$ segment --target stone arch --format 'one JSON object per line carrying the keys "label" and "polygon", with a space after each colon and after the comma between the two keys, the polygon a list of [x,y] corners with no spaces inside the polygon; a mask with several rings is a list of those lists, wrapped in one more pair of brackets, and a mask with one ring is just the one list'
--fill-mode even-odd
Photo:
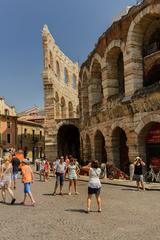
{"label": "stone arch", "polygon": [[89,109],[91,113],[93,105],[98,104],[96,103],[101,103],[103,99],[103,94],[102,79],[101,64],[96,60],[98,59],[94,59],[94,60],[91,66],[91,78],[89,82],[89,86],[88,90],[89,94]]}
{"label": "stone arch", "polygon": [[97,53],[95,53],[91,61],[90,67],[89,70],[90,74],[92,72],[92,68],[95,61],[96,61],[101,65],[102,64],[102,60],[101,56]]}
{"label": "stone arch", "polygon": [[60,116],[60,109],[59,96],[57,92],[56,92],[55,96],[56,108],[56,118],[59,118]]}
{"label": "stone arch", "polygon": [[111,139],[112,143],[112,150],[113,158],[113,162],[115,165],[117,167],[127,174],[129,173],[129,158],[128,151],[127,140],[127,136],[125,132],[122,128],[118,127],[115,127],[112,131]]}
{"label": "stone arch", "polygon": [[160,115],[156,114],[152,114],[148,115],[143,118],[135,129],[135,132],[138,136],[142,130],[145,126],[146,125],[150,123],[151,122],[156,122],[160,123]]}
{"label": "stone arch", "polygon": [[85,159],[89,162],[91,161],[91,155],[92,157],[91,150],[91,142],[90,138],[88,134],[86,134],[85,143],[85,151],[86,151],[85,155]]}
{"label": "stone arch", "polygon": [[137,139],[138,153],[144,160],[147,164],[148,159],[147,156],[147,146],[145,142],[145,137],[146,139],[147,131],[148,133],[150,128],[151,129],[156,123],[160,124],[160,115],[156,114],[152,114],[148,115],[143,118],[135,129],[135,132],[137,136]]}
{"label": "stone arch", "polygon": [[61,100],[61,118],[65,118],[64,119],[67,117],[66,114],[66,102],[64,97],[62,97]]}
{"label": "stone arch", "polygon": [[143,87],[144,67],[143,50],[142,52],[143,46],[143,42],[146,31],[153,22],[155,20],[160,16],[159,11],[160,13],[160,4],[159,3],[152,5],[148,6],[145,8],[139,13],[137,15],[133,20],[130,25],[128,33],[126,46],[127,52],[127,62],[125,66],[126,66],[127,72],[127,79],[126,77],[127,84],[128,90],[127,88],[128,94],[128,95],[132,95],[136,90]]}
{"label": "stone arch", "polygon": [[80,135],[78,127],[72,124],[62,124],[58,129],[57,139],[58,147],[58,153],[59,157],[61,155],[65,156],[68,155],[73,155],[71,156],[78,158],[76,159],[80,159]]}
{"label": "stone arch", "polygon": [[73,118],[74,117],[73,106],[72,102],[70,101],[68,104],[69,118]]}
{"label": "stone arch", "polygon": [[160,81],[160,55],[159,58],[156,62],[155,60],[154,62],[150,68],[147,72],[144,78],[144,86],[149,86],[155,83],[159,83]]}
{"label": "stone arch", "polygon": [[107,156],[105,143],[105,139],[101,131],[99,130],[97,130],[94,136],[94,143],[95,155],[95,159],[99,161],[99,163],[106,163],[107,161]]}
{"label": "stone arch", "polygon": [[120,49],[120,51],[124,53],[125,49],[125,45],[123,41],[119,40],[115,40],[111,41],[111,42],[107,47],[105,51],[104,57],[104,61],[106,61],[108,54],[114,47],[115,49],[115,47]]}
{"label": "stone arch", "polygon": [[113,40],[108,46],[105,52],[104,59],[105,63],[104,64],[105,68],[104,69],[103,74],[105,77],[105,79],[103,79],[103,84],[105,95],[105,97],[109,97],[109,96],[121,94],[123,95],[125,94],[125,90],[124,71],[124,43],[120,40]]}

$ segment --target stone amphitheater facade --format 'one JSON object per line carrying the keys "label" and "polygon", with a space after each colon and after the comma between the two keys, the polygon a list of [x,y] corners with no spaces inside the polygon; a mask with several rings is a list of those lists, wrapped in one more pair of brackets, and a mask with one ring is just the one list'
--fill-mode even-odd
{"label": "stone amphitheater facade", "polygon": [[127,13],[119,18],[117,21],[113,22],[109,29],[101,35],[95,47],[81,67],[80,72],[79,94],[80,100],[80,127],[81,149],[81,155],[83,159],[88,160],[96,158],[101,162],[113,163],[124,171],[128,173],[129,162],[132,162],[137,155],[141,155],[146,162],[147,168],[151,162],[155,160],[160,166],[160,68],[160,0],[144,0],[129,9]]}
{"label": "stone amphitheater facade", "polygon": [[78,81],[79,71],[78,64],[70,60],[60,49],[55,42],[55,41],[48,29],[47,25],[44,25],[42,32],[42,38],[44,57],[44,69],[42,75],[44,90],[44,107],[46,116],[45,123],[45,151],[46,155],[50,161],[54,161],[58,154],[65,154],[62,152],[58,152],[58,142],[57,135],[60,127],[69,125],[78,126],[79,109],[78,88]]}

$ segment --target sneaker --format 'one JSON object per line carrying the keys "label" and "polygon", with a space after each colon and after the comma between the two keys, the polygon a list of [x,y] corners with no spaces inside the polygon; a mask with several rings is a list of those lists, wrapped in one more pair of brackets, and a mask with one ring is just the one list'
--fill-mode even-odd
{"label": "sneaker", "polygon": [[80,193],[79,192],[75,192],[75,195],[79,195]]}
{"label": "sneaker", "polygon": [[98,212],[101,213],[103,211],[100,209],[98,209]]}
{"label": "sneaker", "polygon": [[85,213],[89,214],[90,210],[87,209],[86,211],[85,209]]}
{"label": "sneaker", "polygon": [[67,194],[71,196],[71,192],[70,192]]}
{"label": "sneaker", "polygon": [[16,199],[14,197],[11,202],[11,206],[12,205],[15,203]]}

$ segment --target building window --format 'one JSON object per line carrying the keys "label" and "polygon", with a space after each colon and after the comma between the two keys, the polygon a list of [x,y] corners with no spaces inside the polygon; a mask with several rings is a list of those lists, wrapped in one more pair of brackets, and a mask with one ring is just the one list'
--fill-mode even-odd
{"label": "building window", "polygon": [[42,131],[40,131],[40,139],[42,139]]}
{"label": "building window", "polygon": [[57,76],[60,76],[60,68],[59,63],[60,62],[56,61],[56,70]]}
{"label": "building window", "polygon": [[7,121],[7,128],[9,128],[10,130],[11,126],[11,122],[9,121]]}
{"label": "building window", "polygon": [[68,73],[66,67],[64,70],[64,83],[67,84],[68,84]]}
{"label": "building window", "polygon": [[5,109],[5,115],[8,116],[9,116],[9,110],[7,109]]}
{"label": "building window", "polygon": [[27,129],[25,127],[24,132],[24,136],[26,139],[27,135]]}
{"label": "building window", "polygon": [[35,130],[32,130],[32,138],[34,141],[35,135]]}
{"label": "building window", "polygon": [[11,143],[11,137],[9,133],[7,135],[7,143]]}
{"label": "building window", "polygon": [[73,73],[72,81],[72,85],[73,89],[76,89],[77,87],[77,82],[76,77]]}

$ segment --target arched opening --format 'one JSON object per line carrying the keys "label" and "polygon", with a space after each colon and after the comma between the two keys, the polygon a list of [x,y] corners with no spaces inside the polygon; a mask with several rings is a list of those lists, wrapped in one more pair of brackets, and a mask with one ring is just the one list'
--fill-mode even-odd
{"label": "arched opening", "polygon": [[58,153],[59,157],[61,155],[65,156],[68,155],[72,155],[72,156],[77,158],[80,159],[80,137],[79,130],[76,126],[72,125],[63,125],[59,128],[57,136],[58,149]]}
{"label": "arched opening", "polygon": [[147,86],[152,85],[156,83],[160,82],[160,60],[158,60],[152,67],[147,74],[144,79],[144,86]]}
{"label": "arched opening", "polygon": [[113,161],[116,167],[120,169],[122,171],[127,174],[129,173],[129,158],[128,153],[127,138],[125,133],[124,130],[119,127],[118,127],[114,129],[112,136],[112,145],[113,157]]}
{"label": "arched opening", "polygon": [[60,76],[60,68],[59,63],[60,62],[56,61],[56,72],[57,76]]}
{"label": "arched opening", "polygon": [[117,74],[118,84],[119,90],[119,94],[124,94],[125,90],[124,81],[124,67],[123,54],[121,51],[120,53],[117,60]]}
{"label": "arched opening", "polygon": [[56,118],[59,118],[60,116],[60,106],[58,93],[56,92],[55,98],[56,106]]}
{"label": "arched opening", "polygon": [[86,142],[85,146],[86,154],[85,158],[87,158],[85,160],[89,162],[91,161],[91,144],[89,135],[87,133],[86,138]]}
{"label": "arched opening", "polygon": [[[136,16],[133,20],[131,24],[129,29],[128,34],[126,49],[128,49],[128,59],[125,67],[128,69],[126,79],[128,86],[133,86],[129,88],[128,89],[128,93],[129,95],[134,94],[135,91],[142,88],[142,87],[146,85],[144,84],[145,80],[145,69],[149,67],[146,66],[146,62],[148,62],[148,58],[150,54],[154,52],[155,50],[153,46],[155,42],[156,42],[154,34],[152,36],[152,33],[156,31],[155,26],[159,26],[159,4],[153,3],[153,6],[152,4],[145,8],[138,14]],[[151,37],[154,37],[152,42]],[[150,62],[149,65],[150,67]]]}
{"label": "arched opening", "polygon": [[61,118],[64,118],[65,120],[66,116],[66,103],[64,97],[62,97],[61,100]]}
{"label": "arched opening", "polygon": [[106,163],[107,161],[107,156],[105,143],[105,139],[102,133],[98,130],[96,133],[94,141],[95,143],[95,159],[99,161],[99,163]]}
{"label": "arched opening", "polygon": [[139,151],[141,155],[146,161],[146,168],[149,169],[150,164],[153,165],[155,169],[160,169],[160,123],[152,122],[150,122],[142,129],[138,137],[138,139]]}
{"label": "arched opening", "polygon": [[52,69],[53,69],[53,56],[51,50],[49,53],[49,68]]}
{"label": "arched opening", "polygon": [[65,67],[64,69],[64,83],[67,84],[68,84],[69,80],[68,73],[68,71]]}
{"label": "arched opening", "polygon": [[69,118],[73,118],[74,117],[73,110],[73,106],[72,102],[69,102],[68,104],[69,114]]}
{"label": "arched opening", "polygon": [[73,89],[75,89],[76,91],[77,87],[77,79],[75,74],[73,74],[72,79],[72,85]]}
{"label": "arched opening", "polygon": [[124,65],[123,54],[120,48],[118,47],[113,47],[107,54],[106,58],[107,70],[106,69],[107,77],[107,88],[108,96],[117,95],[121,94],[122,96],[125,92],[124,75]]}
{"label": "arched opening", "polygon": [[88,79],[86,74],[85,72],[83,76],[82,87],[81,91],[82,97],[82,104],[83,108],[82,106],[83,112],[83,118],[84,118],[88,117],[89,109],[89,104],[88,89]]}
{"label": "arched opening", "polygon": [[160,21],[158,17],[157,19],[152,22],[148,28],[145,34],[143,44],[144,42],[143,47],[143,55],[146,56],[147,56],[158,51],[160,51]]}
{"label": "arched opening", "polygon": [[91,78],[89,86],[89,93],[90,109],[91,107],[91,110],[93,105],[101,102],[103,98],[103,93],[102,80],[101,67],[100,63],[96,60],[94,60],[91,70]]}

